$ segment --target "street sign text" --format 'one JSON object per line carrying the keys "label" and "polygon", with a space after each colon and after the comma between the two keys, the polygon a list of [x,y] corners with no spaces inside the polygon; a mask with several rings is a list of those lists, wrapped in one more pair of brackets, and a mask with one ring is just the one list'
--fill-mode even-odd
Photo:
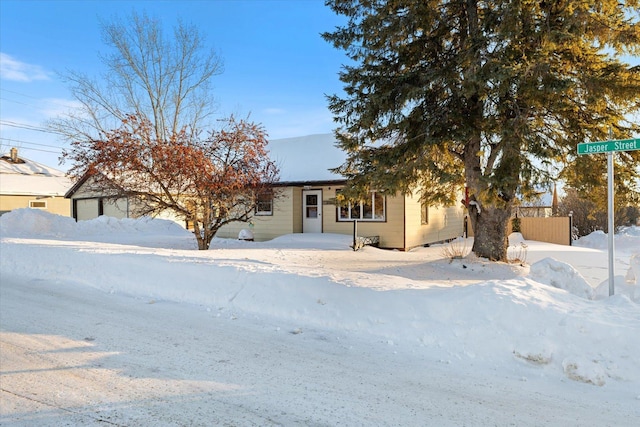
{"label": "street sign text", "polygon": [[617,140],[583,143],[578,144],[578,155],[613,152],[618,151],[629,151],[640,150],[640,137],[635,139]]}

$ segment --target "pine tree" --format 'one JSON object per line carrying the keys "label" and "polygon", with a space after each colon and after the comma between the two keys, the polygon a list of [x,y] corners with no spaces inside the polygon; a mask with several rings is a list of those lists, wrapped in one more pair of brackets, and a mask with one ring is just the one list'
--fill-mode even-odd
{"label": "pine tree", "polygon": [[[329,106],[340,126],[336,133],[339,143],[348,155],[346,163],[337,170],[350,179],[353,196],[372,189],[392,193],[424,188],[422,195],[426,202],[453,203],[454,189],[466,185],[469,192],[469,215],[475,234],[474,253],[493,260],[506,260],[508,220],[516,197],[530,195],[539,184],[550,181],[556,164],[570,164],[575,161],[577,143],[606,139],[610,128],[616,138],[629,137],[640,130],[628,117],[640,109],[640,67],[631,67],[619,60],[621,54],[640,54],[639,0],[585,0],[533,1],[423,0],[328,0],[326,4],[349,21],[323,37],[337,48],[345,50],[352,62],[339,73],[346,94],[329,96]],[[628,152],[620,156],[633,175],[639,152]]]}

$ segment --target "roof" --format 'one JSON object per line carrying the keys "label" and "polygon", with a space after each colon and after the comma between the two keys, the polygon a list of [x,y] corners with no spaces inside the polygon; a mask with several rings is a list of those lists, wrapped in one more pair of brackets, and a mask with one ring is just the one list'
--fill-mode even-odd
{"label": "roof", "polygon": [[72,183],[65,173],[61,171],[30,160],[23,157],[19,157],[17,162],[13,162],[9,154],[3,154],[0,158],[0,194],[6,195],[63,196],[67,190],[71,187]]}
{"label": "roof", "polygon": [[[335,185],[344,183],[346,179],[340,175],[328,170],[342,165],[346,159],[345,153],[336,146],[337,142],[333,134],[317,134],[305,136],[270,140],[267,146],[270,157],[280,169],[279,181],[276,185],[280,186],[299,185]],[[70,198],[81,188],[90,176],[86,174],[73,185],[68,185],[65,197]]]}
{"label": "roof", "polygon": [[267,146],[270,157],[280,169],[280,183],[344,181],[344,177],[329,170],[343,164],[346,159],[346,153],[336,146],[337,142],[333,134],[317,134],[305,136],[271,140]]}

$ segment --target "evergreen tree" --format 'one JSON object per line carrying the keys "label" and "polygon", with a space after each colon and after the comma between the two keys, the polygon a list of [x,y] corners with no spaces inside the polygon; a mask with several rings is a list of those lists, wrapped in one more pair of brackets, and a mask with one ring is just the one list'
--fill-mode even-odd
{"label": "evergreen tree", "polygon": [[[556,173],[553,165],[575,162],[577,143],[607,139],[610,128],[615,138],[631,137],[640,127],[627,118],[640,109],[640,68],[628,66],[619,59],[621,54],[640,54],[639,0],[480,1],[476,0],[327,0],[328,7],[349,19],[345,25],[322,35],[337,48],[344,50],[353,62],[343,68],[340,74],[346,96],[329,96],[329,105],[340,127],[336,132],[339,143],[348,155],[346,163],[337,170],[350,179],[352,197],[372,189],[393,194],[424,188],[422,195],[426,202],[453,203],[456,189],[466,184],[469,192],[469,215],[475,234],[474,253],[493,260],[506,260],[508,219],[516,196],[525,196]],[[620,156],[633,175],[639,152],[628,152]],[[582,155],[581,162],[591,161]]]}

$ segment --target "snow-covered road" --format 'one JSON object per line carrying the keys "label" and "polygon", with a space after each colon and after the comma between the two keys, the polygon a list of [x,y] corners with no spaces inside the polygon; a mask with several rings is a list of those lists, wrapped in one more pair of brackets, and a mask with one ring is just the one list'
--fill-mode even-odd
{"label": "snow-covered road", "polygon": [[638,412],[629,412],[629,406],[594,401],[590,386],[569,381],[556,384],[552,390],[545,381],[520,378],[496,365],[494,378],[475,374],[472,365],[452,370],[445,361],[435,361],[366,336],[339,335],[327,330],[298,330],[293,326],[219,316],[203,308],[182,303],[156,302],[108,293],[68,283],[50,283],[3,275],[0,290],[1,402],[1,426],[59,426],[66,425],[167,426],[364,425],[503,426],[584,425],[619,426],[637,420]]}

